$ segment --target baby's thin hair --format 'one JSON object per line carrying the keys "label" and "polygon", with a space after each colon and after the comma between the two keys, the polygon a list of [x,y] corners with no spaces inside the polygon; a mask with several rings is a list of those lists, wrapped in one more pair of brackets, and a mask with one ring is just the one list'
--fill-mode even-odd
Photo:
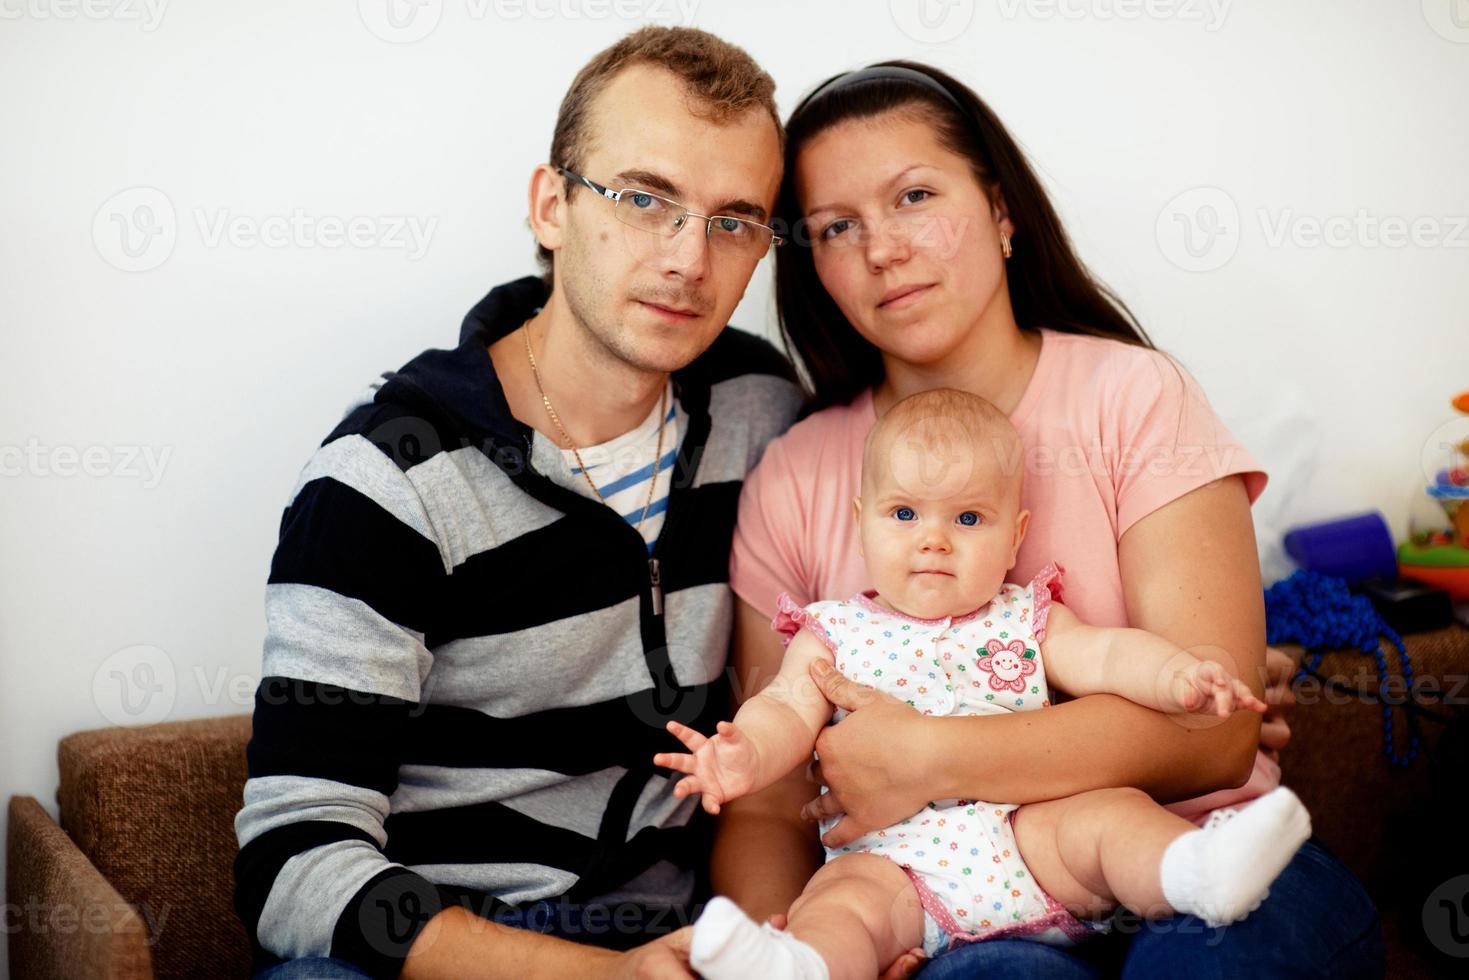
{"label": "baby's thin hair", "polygon": [[978,455],[987,452],[998,452],[1019,444],[1019,437],[1008,417],[986,399],[966,391],[949,388],[934,388],[911,395],[894,405],[870,430],[864,443],[863,462],[863,483],[865,489],[882,454],[899,434],[933,448],[934,441],[951,438],[961,433],[969,448]]}

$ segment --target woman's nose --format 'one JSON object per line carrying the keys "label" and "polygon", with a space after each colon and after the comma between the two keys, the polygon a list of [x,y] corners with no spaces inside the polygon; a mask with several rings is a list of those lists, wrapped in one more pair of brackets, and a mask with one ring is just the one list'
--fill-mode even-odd
{"label": "woman's nose", "polygon": [[879,272],[893,265],[906,261],[911,253],[911,245],[905,230],[899,222],[890,219],[881,223],[868,233],[866,241],[868,262],[872,271]]}

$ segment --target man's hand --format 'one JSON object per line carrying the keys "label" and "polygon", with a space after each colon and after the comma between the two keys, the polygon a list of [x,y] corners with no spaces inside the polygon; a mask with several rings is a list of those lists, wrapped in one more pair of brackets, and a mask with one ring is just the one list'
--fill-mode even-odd
{"label": "man's hand", "polygon": [[[877,980],[909,980],[926,964],[927,958],[919,947],[913,947],[901,954],[880,976]],[[774,913],[767,919],[775,929],[784,930],[787,926],[787,916],[783,913]]]}
{"label": "man's hand", "polygon": [[692,926],[685,926],[677,931],[618,955],[608,971],[598,975],[619,980],[695,980],[696,976],[689,965]]}
{"label": "man's hand", "polygon": [[923,725],[931,722],[901,701],[843,677],[830,663],[818,659],[811,664],[811,676],[830,702],[850,712],[839,724],[825,728],[815,744],[821,762],[813,764],[811,780],[827,786],[829,791],[806,804],[801,813],[807,819],[819,820],[846,814],[822,839],[829,848],[841,847],[871,831],[892,825],[920,811],[930,800],[927,773],[916,753],[930,743]]}
{"label": "man's hand", "polygon": [[1289,683],[1297,668],[1297,662],[1287,654],[1272,647],[1267,647],[1265,666],[1266,674],[1265,695],[1264,699],[1268,707],[1263,717],[1260,733],[1260,746],[1267,756],[1279,763],[1279,751],[1289,742],[1291,736],[1286,714],[1295,707],[1296,700]]}
{"label": "man's hand", "polygon": [[702,793],[702,806],[710,815],[718,815],[721,804],[748,794],[753,786],[759,760],[754,744],[731,722],[723,721],[717,722],[717,733],[709,738],[675,721],[668,721],[666,728],[694,753],[656,753],[653,758],[653,764],[688,774],[674,786],[674,798],[681,799],[694,793]]}

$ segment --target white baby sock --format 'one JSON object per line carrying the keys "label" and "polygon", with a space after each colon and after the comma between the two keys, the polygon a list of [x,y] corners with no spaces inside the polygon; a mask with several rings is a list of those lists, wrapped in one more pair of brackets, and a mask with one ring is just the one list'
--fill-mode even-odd
{"label": "white baby sock", "polygon": [[790,978],[794,980],[829,980],[829,970],[819,953],[808,944],[767,924],[758,927],[732,900],[718,896],[709,901],[694,926],[691,948],[691,966],[707,980],[746,980],[750,978]]}
{"label": "white baby sock", "polygon": [[1294,793],[1283,785],[1255,800],[1225,820],[1182,835],[1168,846],[1161,861],[1161,885],[1165,898],[1177,911],[1196,915],[1213,928],[1237,921],[1259,906],[1268,894],[1268,887],[1282,871],[1311,832],[1309,813]]}

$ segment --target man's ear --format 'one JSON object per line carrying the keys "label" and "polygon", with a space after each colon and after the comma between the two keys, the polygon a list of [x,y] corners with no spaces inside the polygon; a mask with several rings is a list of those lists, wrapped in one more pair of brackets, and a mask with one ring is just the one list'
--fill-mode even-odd
{"label": "man's ear", "polygon": [[1028,510],[1022,509],[1017,516],[1016,525],[1016,530],[1009,567],[1013,569],[1019,549],[1027,531],[1030,514]]}
{"label": "man's ear", "polygon": [[536,167],[531,176],[529,187],[529,224],[539,244],[553,252],[562,246],[566,207],[565,180],[548,164],[541,164]]}

